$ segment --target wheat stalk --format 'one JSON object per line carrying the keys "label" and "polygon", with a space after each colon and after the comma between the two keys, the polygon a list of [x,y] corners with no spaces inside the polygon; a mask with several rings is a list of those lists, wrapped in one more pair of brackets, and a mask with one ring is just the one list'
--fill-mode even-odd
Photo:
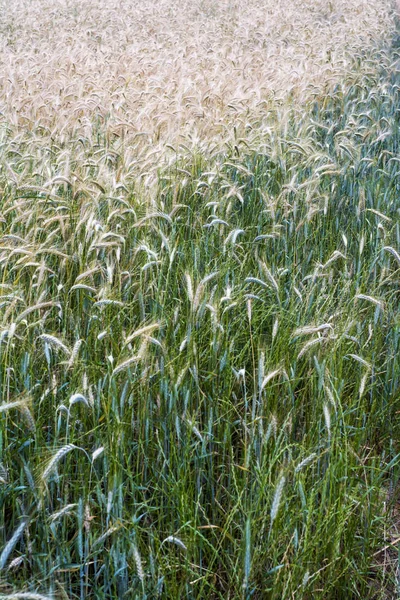
{"label": "wheat stalk", "polygon": [[70,358],[71,352],[67,346],[60,340],[55,336],[48,334],[42,334],[39,336],[39,340],[40,339],[54,348],[63,352]]}
{"label": "wheat stalk", "polygon": [[13,535],[7,543],[3,549],[0,555],[0,570],[4,569],[6,563],[10,554],[27,526],[30,520],[26,518],[21,521],[21,522],[15,531]]}
{"label": "wheat stalk", "polygon": [[46,467],[42,473],[41,478],[44,482],[55,469],[60,461],[71,451],[75,449],[81,449],[73,444],[67,444],[58,450],[56,454],[51,458]]}
{"label": "wheat stalk", "polygon": [[270,517],[270,532],[271,532],[273,524],[277,517],[281,501],[283,491],[286,479],[283,475],[280,478],[276,487],[271,508]]}

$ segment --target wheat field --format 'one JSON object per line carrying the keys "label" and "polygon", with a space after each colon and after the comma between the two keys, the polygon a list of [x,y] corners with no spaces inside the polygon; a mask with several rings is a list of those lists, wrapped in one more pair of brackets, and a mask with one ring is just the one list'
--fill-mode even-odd
{"label": "wheat field", "polygon": [[28,3],[24,0],[5,1],[0,2],[0,97],[1,119],[17,136],[30,134],[30,143],[39,135],[39,146],[51,145],[52,140],[69,141],[82,137],[93,145],[99,128],[111,143],[115,137],[128,144],[134,160],[154,163],[167,145],[188,144],[210,141],[222,143],[232,138],[233,127],[242,132],[247,140],[252,138],[251,130],[268,126],[268,112],[289,99],[302,104],[309,96],[319,97],[339,83],[352,71],[352,58],[366,52],[380,39],[389,36],[394,26],[388,3],[383,1],[310,0],[299,2],[292,0],[233,0],[184,2],[145,0],[137,4],[131,0],[33,0]]}
{"label": "wheat field", "polygon": [[395,1],[227,0],[217,1],[133,0],[0,0],[0,599],[63,600],[67,599],[332,600],[390,600],[399,597],[400,353],[400,155],[400,33]]}

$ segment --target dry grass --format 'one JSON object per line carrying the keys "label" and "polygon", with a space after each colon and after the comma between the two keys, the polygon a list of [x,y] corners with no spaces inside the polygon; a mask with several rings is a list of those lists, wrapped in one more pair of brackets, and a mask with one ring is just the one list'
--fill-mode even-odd
{"label": "dry grass", "polygon": [[107,134],[123,136],[135,147],[144,147],[154,153],[167,143],[175,144],[185,138],[223,140],[230,136],[231,126],[247,125],[246,139],[250,138],[248,126],[258,124],[272,106],[289,97],[301,103],[312,94],[319,95],[346,78],[353,56],[367,53],[369,47],[394,28],[387,1],[353,0],[261,0],[182,1],[82,0],[1,0],[0,5],[0,118],[17,133],[29,131],[41,136],[41,142],[66,139],[70,136],[94,139],[98,125],[106,125]]}

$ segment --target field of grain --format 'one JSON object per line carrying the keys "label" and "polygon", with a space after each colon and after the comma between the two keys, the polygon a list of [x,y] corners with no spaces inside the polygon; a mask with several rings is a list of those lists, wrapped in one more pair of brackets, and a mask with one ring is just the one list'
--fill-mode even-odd
{"label": "field of grain", "polygon": [[288,98],[301,104],[311,96],[319,97],[353,73],[353,59],[367,55],[377,39],[388,38],[394,26],[387,1],[305,0],[248,0],[157,1],[108,0],[0,0],[0,118],[18,140],[26,135],[36,152],[55,143],[66,143],[72,154],[78,150],[70,144],[82,137],[80,146],[93,148],[99,134],[107,137],[106,143],[128,163],[138,163],[135,172],[152,170],[168,144],[176,148],[180,142],[192,147],[209,140],[222,144],[232,140],[234,128],[248,143],[270,124],[269,113],[278,106],[283,110]]}
{"label": "field of grain", "polygon": [[0,0],[0,599],[267,600],[387,600],[399,597],[400,353],[399,277],[400,273],[400,58],[395,3],[345,0],[238,0],[204,1],[146,0]]}

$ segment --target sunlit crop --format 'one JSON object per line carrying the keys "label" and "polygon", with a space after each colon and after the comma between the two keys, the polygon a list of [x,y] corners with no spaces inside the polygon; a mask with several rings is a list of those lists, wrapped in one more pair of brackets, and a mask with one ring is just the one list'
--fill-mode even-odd
{"label": "sunlit crop", "polygon": [[347,600],[394,599],[398,594],[398,522],[400,343],[399,282],[400,269],[399,86],[396,22],[389,2],[227,0],[222,2],[17,0],[0,4],[0,598],[62,599]]}

